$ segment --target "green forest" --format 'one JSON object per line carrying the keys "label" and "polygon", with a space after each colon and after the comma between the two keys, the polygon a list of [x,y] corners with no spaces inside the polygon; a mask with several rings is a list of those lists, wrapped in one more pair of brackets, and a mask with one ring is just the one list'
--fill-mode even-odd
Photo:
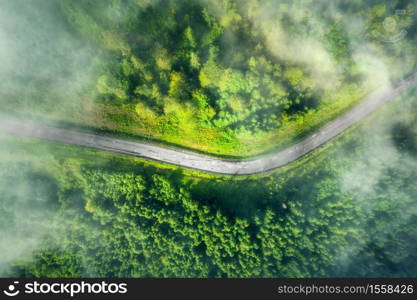
{"label": "green forest", "polygon": [[[185,148],[230,159],[261,155],[293,144],[347,111],[378,87],[387,87],[416,71],[417,55],[415,0],[378,1],[342,0],[218,0],[11,0],[0,2],[0,115],[60,127]],[[157,162],[41,140],[0,135],[0,277],[382,277],[417,277],[417,243],[417,92],[414,88],[312,153],[280,169],[251,176],[224,176],[185,169]]]}
{"label": "green forest", "polygon": [[[140,0],[71,1],[67,0],[49,0],[37,5],[21,0],[3,3],[5,11],[23,16],[14,24],[6,23],[6,29],[29,37],[22,45],[11,39],[20,55],[1,84],[1,108],[23,118],[37,118],[44,122],[57,122],[61,125],[105,132],[137,139],[146,139],[224,156],[244,157],[288,146],[349,109],[375,88],[396,81],[411,72],[416,66],[415,45],[415,22],[413,1],[379,1],[375,3],[358,1],[309,1],[177,0],[144,1]],[[395,14],[396,9],[402,9],[407,13]],[[388,29],[386,19],[392,25]],[[399,40],[386,42],[390,38]]]}
{"label": "green forest", "polygon": [[[44,142],[2,137],[1,189],[0,224],[2,255],[0,266],[1,276],[46,277],[71,277],[88,276],[111,277],[238,277],[401,276],[415,276],[417,212],[415,179],[417,167],[416,91],[400,99],[319,151],[288,167],[263,176],[253,177],[227,177],[204,174],[96,151]],[[393,114],[401,117],[391,118],[393,124],[386,128],[387,118]],[[6,251],[10,241],[18,241],[11,252]]]}

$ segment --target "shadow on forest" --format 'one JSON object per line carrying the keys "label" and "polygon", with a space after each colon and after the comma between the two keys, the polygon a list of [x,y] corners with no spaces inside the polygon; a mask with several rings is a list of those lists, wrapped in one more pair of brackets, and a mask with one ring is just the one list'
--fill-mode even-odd
{"label": "shadow on forest", "polygon": [[398,123],[392,127],[391,132],[391,137],[394,144],[397,149],[402,152],[405,152],[416,158],[417,158],[417,133],[413,129],[412,124]]}

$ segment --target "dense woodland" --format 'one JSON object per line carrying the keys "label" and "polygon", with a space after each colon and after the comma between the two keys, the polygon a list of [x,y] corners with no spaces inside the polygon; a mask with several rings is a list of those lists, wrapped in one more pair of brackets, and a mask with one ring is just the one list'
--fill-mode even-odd
{"label": "dense woodland", "polygon": [[[112,16],[102,14],[103,9],[88,1],[83,3],[70,2],[64,5],[70,20],[80,32],[110,50],[104,74],[99,77],[97,85],[101,101],[121,104],[135,104],[139,116],[149,122],[154,121],[158,126],[155,130],[178,130],[179,114],[176,110],[191,110],[197,114],[197,121],[210,127],[236,129],[246,129],[253,132],[275,130],[285,116],[308,111],[318,105],[318,95],[313,95],[313,87],[304,80],[304,70],[289,63],[281,62],[268,53],[262,32],[244,16],[238,14],[238,3],[225,2],[223,15],[215,16],[214,12],[197,1],[160,1],[153,5],[139,6],[132,1],[113,2],[104,4],[118,10],[125,19],[110,20]],[[166,116],[165,122],[158,122],[158,117]],[[338,49],[342,52],[348,50]]]}
{"label": "dense woodland", "polygon": [[[417,212],[416,199],[417,141],[415,96],[408,95],[324,149],[286,169],[258,178],[201,177],[181,169],[163,170],[135,160],[68,146],[9,140],[11,146],[2,148],[2,156],[8,158],[9,163],[3,161],[0,168],[1,216],[0,230],[4,248],[12,238],[21,241],[12,248],[19,255],[13,259],[3,255],[0,274],[10,276],[32,276],[191,277],[232,277],[377,276],[415,276]],[[400,117],[390,119],[392,124],[386,128],[387,118],[393,114]]]}
{"label": "dense woodland", "polygon": [[[321,276],[416,276],[417,194],[417,111],[415,91],[393,103],[319,150],[287,167],[259,177],[223,177],[96,151],[46,142],[0,136],[0,276],[21,277],[298,277]],[[415,68],[416,23],[411,1],[296,1],[156,1],[122,0],[84,1],[56,0],[36,1],[0,1],[0,41],[7,41],[7,50],[0,45],[0,110],[16,117],[36,118],[40,122],[56,121],[63,126],[102,129],[114,134],[151,138],[212,153],[237,156],[256,153],[291,142],[338,115],[382,82],[400,78]],[[404,30],[406,34],[399,40],[386,42]],[[381,25],[389,15],[391,27]],[[395,15],[395,9],[405,9],[405,14]]]}
{"label": "dense woodland", "polygon": [[[17,68],[12,68],[2,86],[2,109],[47,120],[62,122],[67,126],[78,126],[108,131],[114,134],[128,134],[137,138],[148,138],[221,155],[244,156],[286,146],[344,112],[375,88],[397,80],[415,68],[415,22],[413,1],[381,1],[377,4],[358,1],[278,1],[236,0],[212,1],[195,0],[163,1],[119,0],[92,1],[48,0],[38,7],[28,2],[17,0],[3,9],[11,15],[21,15],[22,19],[8,29],[23,35],[29,35],[27,44],[23,42],[20,59],[16,59]],[[390,38],[395,39],[400,33],[401,37],[393,42],[385,42]],[[402,16],[395,13],[396,9],[404,9]],[[388,17],[391,25],[390,30],[384,23]],[[33,50],[27,55],[28,46]]]}

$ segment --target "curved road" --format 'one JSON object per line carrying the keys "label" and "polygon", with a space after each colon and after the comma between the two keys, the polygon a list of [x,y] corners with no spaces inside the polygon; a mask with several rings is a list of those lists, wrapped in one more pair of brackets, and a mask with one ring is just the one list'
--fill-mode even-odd
{"label": "curved road", "polygon": [[298,143],[284,150],[257,159],[244,161],[228,161],[200,154],[166,148],[145,143],[128,141],[101,135],[85,133],[71,130],[41,125],[20,120],[4,119],[0,120],[0,130],[10,135],[36,138],[87,147],[159,161],[187,168],[229,175],[249,175],[264,172],[281,167],[303,156],[327,142],[386,103],[394,99],[401,93],[417,84],[417,72],[395,86],[378,90],[370,95],[362,102],[351,110],[331,122],[310,136]]}

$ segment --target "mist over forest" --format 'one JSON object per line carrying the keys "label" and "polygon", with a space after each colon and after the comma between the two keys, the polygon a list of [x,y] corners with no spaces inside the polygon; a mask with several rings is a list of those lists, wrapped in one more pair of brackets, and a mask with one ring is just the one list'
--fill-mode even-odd
{"label": "mist over forest", "polygon": [[414,1],[395,1],[377,4],[364,4],[359,1],[260,1],[99,1],[86,1],[48,0],[41,3],[17,0],[1,3],[0,49],[2,60],[1,103],[2,111],[22,118],[32,118],[42,122],[54,122],[64,126],[96,130],[150,139],[218,155],[243,157],[285,147],[349,109],[374,89],[390,85],[412,72],[416,66]]}
{"label": "mist over forest", "polygon": [[[27,120],[75,129],[160,141],[172,145],[224,156],[241,158],[282,148],[293,143],[349,109],[375,89],[392,85],[415,71],[417,55],[415,1],[378,1],[374,3],[359,1],[213,1],[209,0],[177,1],[107,0],[103,1],[35,0],[0,1],[0,117]],[[287,168],[259,177],[232,178],[189,171],[107,153],[0,134],[0,276],[57,277],[101,276],[122,277],[224,277],[416,276],[417,272],[416,257],[417,190],[415,184],[417,165],[417,94],[414,88],[318,151]]]}

